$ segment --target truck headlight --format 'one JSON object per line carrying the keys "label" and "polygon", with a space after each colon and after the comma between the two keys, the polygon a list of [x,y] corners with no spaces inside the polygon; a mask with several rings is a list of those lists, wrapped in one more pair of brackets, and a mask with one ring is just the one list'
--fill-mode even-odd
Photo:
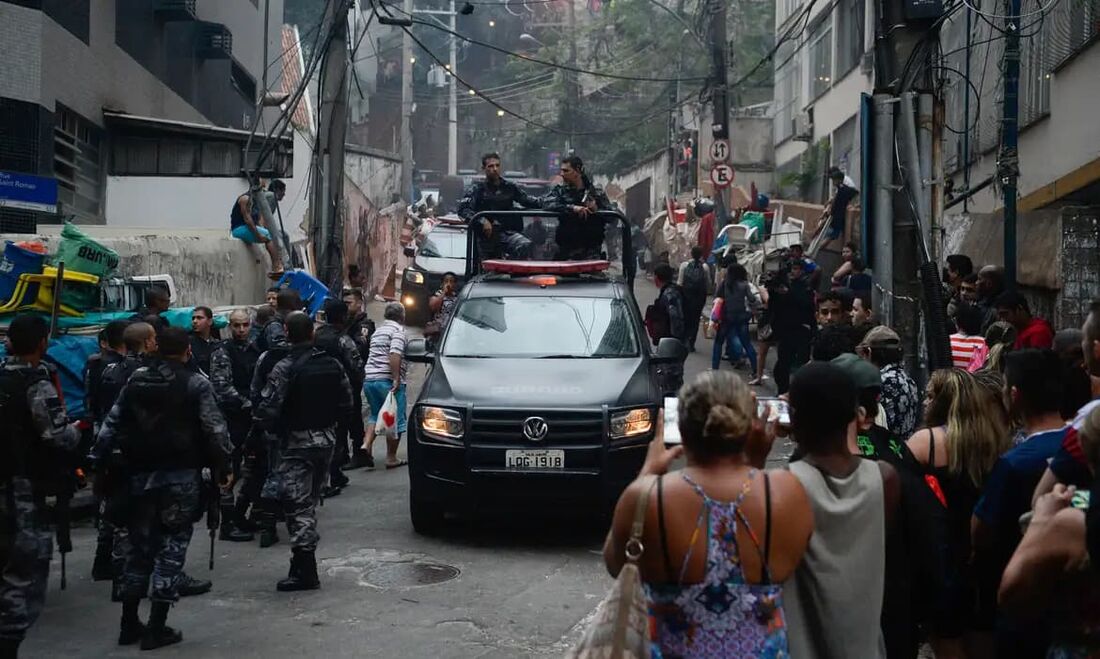
{"label": "truck headlight", "polygon": [[464,434],[464,426],[462,414],[454,410],[437,407],[426,406],[419,409],[419,419],[421,431],[428,436],[451,439],[461,439]]}
{"label": "truck headlight", "polygon": [[425,280],[424,274],[421,272],[407,267],[404,272],[404,279],[415,284],[423,284]]}
{"label": "truck headlight", "polygon": [[646,434],[653,429],[653,416],[650,408],[640,408],[613,413],[610,420],[610,439],[623,439]]}

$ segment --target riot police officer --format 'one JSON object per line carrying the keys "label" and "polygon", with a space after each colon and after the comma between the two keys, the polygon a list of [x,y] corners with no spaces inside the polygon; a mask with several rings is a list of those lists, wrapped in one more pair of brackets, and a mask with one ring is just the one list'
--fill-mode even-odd
{"label": "riot police officer", "polygon": [[[165,624],[169,608],[179,597],[179,587],[184,577],[182,569],[195,521],[200,517],[201,470],[208,466],[224,489],[232,483],[229,461],[231,451],[226,423],[217,403],[209,380],[187,368],[191,348],[187,334],[179,328],[167,328],[158,336],[159,356],[135,371],[118,397],[93,448],[93,460],[100,464],[117,451],[118,457],[127,467],[125,485],[131,498],[125,515],[131,544],[124,571],[123,611],[120,626],[119,645],[128,645],[139,641],[144,651],[180,642],[183,635]],[[151,604],[148,626],[140,622],[138,605],[148,589]]]}
{"label": "riot police officer", "polygon": [[[101,344],[101,352],[91,356],[86,363],[84,373],[84,392],[85,418],[93,425],[93,429],[97,432],[111,406],[99,400],[103,373],[110,366],[123,360],[127,352],[124,340],[124,332],[129,323],[125,321],[117,320],[109,322],[103,331],[103,340]],[[111,525],[103,520],[105,509],[105,500],[101,498],[99,508],[100,523],[92,572],[94,581],[104,581],[112,579],[111,555],[113,543]]]}
{"label": "riot police officer", "polygon": [[[276,434],[255,426],[246,441],[245,452],[241,470],[241,492],[251,503],[254,517],[259,528],[261,548],[269,547],[279,542],[276,520],[281,514],[280,495],[281,483],[275,469],[279,461],[280,445]],[[258,406],[260,395],[274,366],[290,352],[290,345],[286,338],[285,319],[288,314],[300,310],[302,306],[300,297],[295,290],[285,289],[277,292],[275,312],[270,311],[270,307],[262,307],[257,312],[257,323],[261,328],[256,340],[257,348],[261,353],[255,369],[249,391],[253,411]]]}
{"label": "riot police officer", "polygon": [[12,355],[0,368],[0,471],[0,563],[3,571],[0,580],[0,658],[15,657],[26,632],[38,617],[44,604],[50,560],[53,551],[51,531],[45,521],[44,501],[59,467],[63,467],[65,454],[78,447],[83,423],[69,424],[55,383],[43,359],[46,352],[49,332],[46,321],[40,316],[24,315],[13,319],[8,331]]}
{"label": "riot police officer", "polygon": [[[233,472],[239,473],[246,440],[251,430],[251,414],[250,385],[260,354],[254,342],[250,340],[251,320],[249,312],[244,309],[236,309],[229,315],[231,338],[217,347],[211,356],[210,377],[219,406],[226,418],[233,447]],[[221,540],[237,542],[251,541],[253,537],[246,518],[248,507],[252,502],[243,490],[234,502],[232,489],[223,494],[221,502],[221,526],[219,536]]]}
{"label": "riot police officer", "polygon": [[316,510],[327,475],[335,441],[336,425],[352,411],[353,403],[349,382],[342,366],[338,361],[313,345],[314,331],[313,322],[305,313],[295,312],[286,317],[287,336],[292,345],[291,353],[276,363],[261,392],[259,403],[254,410],[254,422],[266,431],[278,431],[283,448],[277,470],[281,486],[280,498],[292,545],[292,557],[288,577],[277,584],[279,592],[319,589],[315,552],[318,541]]}
{"label": "riot police officer", "polygon": [[361,411],[361,392],[364,374],[364,363],[354,340],[346,334],[346,330],[349,308],[342,300],[327,300],[324,306],[326,323],[317,329],[315,335],[315,345],[340,362],[350,383],[353,397],[353,410],[336,426],[336,444],[330,466],[329,487],[323,492],[326,499],[338,495],[350,481],[340,468],[349,460],[349,437],[353,446],[361,446],[365,432]]}

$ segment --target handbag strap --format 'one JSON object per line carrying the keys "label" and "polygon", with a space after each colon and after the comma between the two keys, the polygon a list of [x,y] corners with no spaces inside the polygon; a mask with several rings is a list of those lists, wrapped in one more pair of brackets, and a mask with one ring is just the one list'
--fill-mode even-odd
{"label": "handbag strap", "polygon": [[636,564],[644,552],[644,547],[642,540],[649,499],[659,479],[655,479],[639,498],[636,504],[634,517],[631,528],[631,534],[624,548],[625,555],[627,562]]}

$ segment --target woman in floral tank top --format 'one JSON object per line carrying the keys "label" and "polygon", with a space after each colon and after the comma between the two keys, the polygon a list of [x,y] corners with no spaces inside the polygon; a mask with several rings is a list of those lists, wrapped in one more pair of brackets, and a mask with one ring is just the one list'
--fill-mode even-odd
{"label": "woman in floral tank top", "polygon": [[[774,424],[757,417],[755,399],[742,380],[729,372],[707,371],[680,391],[678,407],[683,446],[666,449],[660,420],[639,478],[620,497],[604,550],[606,566],[614,576],[620,571],[635,505],[642,493],[651,492],[643,538],[645,550],[639,565],[649,601],[652,656],[659,658],[788,657],[781,585],[800,562],[813,529],[812,513],[802,485],[789,473],[760,471],[774,436]],[[687,467],[679,472],[666,473],[673,459],[686,454]],[[651,489],[643,481],[658,474],[658,485]]]}

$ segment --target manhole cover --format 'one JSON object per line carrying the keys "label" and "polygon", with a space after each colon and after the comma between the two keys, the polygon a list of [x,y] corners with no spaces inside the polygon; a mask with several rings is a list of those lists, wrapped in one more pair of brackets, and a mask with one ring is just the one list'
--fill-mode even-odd
{"label": "manhole cover", "polygon": [[413,562],[400,562],[380,565],[367,571],[362,578],[365,582],[378,588],[395,588],[424,586],[438,584],[454,579],[459,576],[460,570],[453,566],[435,563]]}

